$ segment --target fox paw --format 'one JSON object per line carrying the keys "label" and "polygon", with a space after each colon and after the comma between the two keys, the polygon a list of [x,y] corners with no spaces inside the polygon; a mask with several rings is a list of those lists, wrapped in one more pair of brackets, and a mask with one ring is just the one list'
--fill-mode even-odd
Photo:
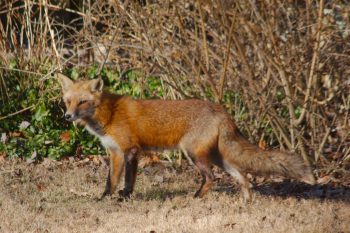
{"label": "fox paw", "polygon": [[129,191],[125,190],[119,190],[118,195],[119,193],[119,199],[124,200],[129,200],[131,198],[131,194],[133,194]]}
{"label": "fox paw", "polygon": [[99,201],[103,200],[106,196],[111,196],[112,194],[109,189],[106,189],[103,193],[100,198],[96,199]]}

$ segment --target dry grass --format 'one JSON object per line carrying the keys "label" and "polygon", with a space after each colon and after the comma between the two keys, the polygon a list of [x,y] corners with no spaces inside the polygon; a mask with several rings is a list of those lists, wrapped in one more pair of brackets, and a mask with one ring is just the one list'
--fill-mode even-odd
{"label": "dry grass", "polygon": [[[179,169],[156,167],[145,167],[138,177],[134,197],[129,202],[121,201],[116,198],[108,198],[100,202],[95,201],[103,189],[106,172],[106,166],[96,164],[92,162],[83,163],[66,161],[34,165],[12,160],[3,162],[0,169],[0,232],[349,232],[350,207],[349,203],[350,191],[344,188],[328,190],[325,199],[319,192],[325,187],[304,188],[295,184],[292,189],[283,190],[286,186],[281,183],[270,186],[266,184],[256,188],[255,197],[252,203],[244,204],[241,200],[238,192],[233,191],[231,179],[226,175],[219,181],[214,189],[202,200],[193,198],[194,191],[199,187],[199,175],[191,166],[184,169]],[[332,195],[340,190],[342,194]],[[267,190],[275,195],[267,194]]]}

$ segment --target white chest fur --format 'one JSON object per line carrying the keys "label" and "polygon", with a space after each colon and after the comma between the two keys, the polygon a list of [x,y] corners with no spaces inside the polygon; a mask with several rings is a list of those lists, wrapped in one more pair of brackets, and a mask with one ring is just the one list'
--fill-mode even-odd
{"label": "white chest fur", "polygon": [[103,145],[106,149],[120,150],[120,148],[118,144],[111,136],[105,135],[101,135],[99,134],[90,127],[87,125],[85,128],[93,135],[97,136],[100,140]]}

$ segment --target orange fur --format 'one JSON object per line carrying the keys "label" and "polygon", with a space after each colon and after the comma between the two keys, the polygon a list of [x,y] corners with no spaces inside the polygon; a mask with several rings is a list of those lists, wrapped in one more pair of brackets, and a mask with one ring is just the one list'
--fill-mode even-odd
{"label": "orange fur", "polygon": [[125,188],[120,194],[127,197],[132,193],[136,177],[137,163],[137,155],[140,150],[161,149],[180,149],[193,158],[203,177],[201,188],[196,192],[196,196],[203,197],[212,185],[214,177],[211,170],[211,163],[224,169],[240,182],[245,199],[249,199],[249,183],[242,173],[246,171],[265,173],[278,173],[298,179],[311,184],[315,182],[309,166],[305,164],[299,156],[289,154],[279,151],[265,151],[250,143],[242,137],[233,121],[232,121],[221,105],[198,100],[134,100],[129,97],[110,94],[102,91],[103,81],[98,79],[87,81],[73,82],[63,75],[59,75],[63,92],[63,98],[67,106],[66,119],[73,121],[80,121],[93,134],[99,137],[101,141],[109,152],[111,161],[109,174],[105,191],[103,196],[112,194],[116,187],[123,167],[125,167]]}

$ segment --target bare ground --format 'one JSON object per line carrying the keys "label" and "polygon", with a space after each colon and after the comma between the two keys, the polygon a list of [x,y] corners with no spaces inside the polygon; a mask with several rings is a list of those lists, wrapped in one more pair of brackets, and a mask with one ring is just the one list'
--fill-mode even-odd
{"label": "bare ground", "polygon": [[102,201],[97,201],[103,190],[108,167],[96,159],[92,160],[51,162],[47,160],[39,164],[29,164],[23,161],[11,160],[0,161],[0,232],[350,232],[350,190],[344,187],[320,186],[308,186],[301,184],[286,182],[261,182],[253,188],[254,197],[251,203],[246,204],[241,200],[239,191],[233,180],[225,174],[217,172],[216,175],[220,177],[212,191],[202,199],[193,198],[195,190],[199,187],[200,179],[197,171],[192,166],[185,166],[175,169],[170,166],[152,166],[141,169],[138,176],[134,195],[130,201],[120,201],[117,197],[107,198]]}

